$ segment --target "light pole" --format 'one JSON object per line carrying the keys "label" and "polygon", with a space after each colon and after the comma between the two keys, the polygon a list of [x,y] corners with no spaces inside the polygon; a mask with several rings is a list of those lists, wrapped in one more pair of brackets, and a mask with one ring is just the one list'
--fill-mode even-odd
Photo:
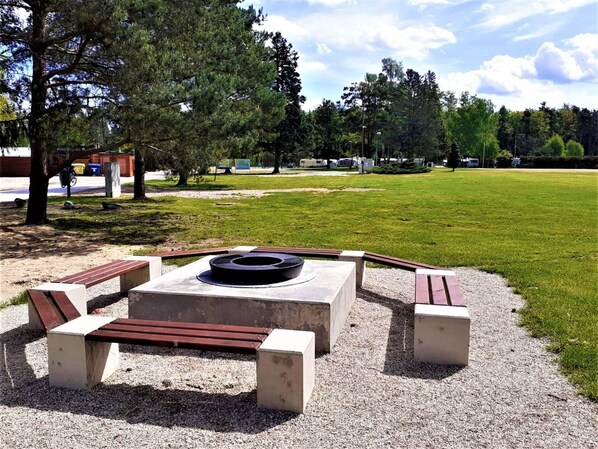
{"label": "light pole", "polygon": [[376,165],[380,165],[379,162],[380,161],[379,154],[379,141],[381,133],[379,130],[376,134],[377,135],[376,146]]}
{"label": "light pole", "polygon": [[361,145],[361,152],[360,157],[363,157],[364,155],[365,136],[365,132],[366,126],[364,125],[362,125]]}

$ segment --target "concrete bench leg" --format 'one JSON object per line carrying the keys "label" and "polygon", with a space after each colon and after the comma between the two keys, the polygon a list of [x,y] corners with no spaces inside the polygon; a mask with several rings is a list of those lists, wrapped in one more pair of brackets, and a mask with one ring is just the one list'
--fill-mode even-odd
{"label": "concrete bench leg", "polygon": [[414,357],[416,361],[429,363],[449,365],[467,365],[469,356],[470,324],[469,312],[466,307],[437,305],[415,304],[414,334]]}
{"label": "concrete bench leg", "polygon": [[129,256],[124,260],[140,260],[149,262],[149,266],[136,270],[130,272],[120,276],[120,288],[121,292],[127,292],[131,289],[137,286],[157,278],[161,276],[162,263],[161,262],[161,257],[149,256]]}
{"label": "concrete bench leg", "polygon": [[90,315],[85,315],[55,328],[48,332],[47,340],[48,344],[48,354],[49,376],[50,385],[74,389],[88,389],[107,378],[118,369],[119,347],[117,343],[91,342],[85,340],[85,335],[114,320],[113,318]]}
{"label": "concrete bench leg", "polygon": [[366,252],[362,251],[358,251],[346,250],[341,253],[339,257],[339,261],[355,262],[356,266],[356,287],[361,287],[365,281],[366,277],[366,262],[363,258]]}
{"label": "concrete bench leg", "polygon": [[303,413],[313,390],[315,382],[315,336],[314,332],[275,329],[257,350],[257,397],[258,407]]}
{"label": "concrete bench leg", "polygon": [[239,254],[248,253],[253,251],[258,247],[256,246],[238,246],[231,249],[229,249],[228,254]]}
{"label": "concrete bench leg", "polygon": [[[59,292],[64,292],[77,310],[82,315],[87,315],[87,297],[86,290],[84,285],[76,284],[52,283],[45,283],[29,290],[38,290],[46,292],[50,291]],[[28,327],[32,329],[45,329],[35,308],[29,298],[28,303],[28,312],[29,320]]]}

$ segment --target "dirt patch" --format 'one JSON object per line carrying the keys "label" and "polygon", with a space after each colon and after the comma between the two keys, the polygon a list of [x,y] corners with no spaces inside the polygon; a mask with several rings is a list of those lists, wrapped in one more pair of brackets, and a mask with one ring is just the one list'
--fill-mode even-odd
{"label": "dirt patch", "polygon": [[0,247],[0,303],[6,302],[26,289],[45,282],[111,261],[121,259],[142,247],[135,245],[111,245],[104,243],[101,237],[90,237],[85,239],[56,230],[49,226],[24,226],[26,209],[0,208],[0,239],[3,243]]}

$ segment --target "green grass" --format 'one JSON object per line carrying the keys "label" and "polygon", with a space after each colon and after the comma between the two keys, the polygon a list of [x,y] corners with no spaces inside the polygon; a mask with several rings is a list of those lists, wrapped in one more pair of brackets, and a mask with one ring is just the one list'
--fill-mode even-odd
{"label": "green grass", "polygon": [[[261,198],[206,199],[202,200],[168,197],[142,202],[118,200],[127,207],[114,213],[101,211],[100,198],[74,198],[81,208],[73,211],[60,211],[58,206],[49,212],[58,228],[80,233],[105,233],[112,243],[141,243],[151,247],[172,238],[188,243],[189,248],[216,241],[209,246],[255,245],[322,247],[373,251],[441,266],[471,266],[502,275],[527,302],[522,312],[522,322],[534,336],[549,337],[550,349],[560,355],[562,370],[585,396],[598,400],[598,186],[596,173],[551,173],[531,172],[435,169],[431,174],[394,176],[372,175],[292,177],[245,176],[219,176],[216,181],[199,184],[200,189],[263,189],[321,187],[340,190],[324,194],[307,192],[279,193]],[[362,192],[347,191],[348,187],[379,189]],[[172,188],[172,183],[152,182],[156,186]],[[63,200],[52,200],[57,206]]]}

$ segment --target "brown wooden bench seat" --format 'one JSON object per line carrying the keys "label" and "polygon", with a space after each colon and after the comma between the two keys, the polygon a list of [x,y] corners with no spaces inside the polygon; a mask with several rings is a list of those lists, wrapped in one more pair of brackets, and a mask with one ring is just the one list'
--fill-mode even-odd
{"label": "brown wooden bench seat", "polygon": [[58,326],[81,316],[81,315],[64,292],[60,291],[27,290],[30,299],[30,303],[34,308],[46,332]]}
{"label": "brown wooden bench seat", "polygon": [[205,350],[224,352],[255,354],[258,348],[273,330],[269,328],[224,325],[130,319],[115,319],[115,320],[86,335],[86,340],[129,344]]}
{"label": "brown wooden bench seat", "polygon": [[111,279],[149,266],[149,262],[142,260],[122,260],[112,262],[61,278],[54,282],[61,283],[83,284],[87,288],[93,286]]}
{"label": "brown wooden bench seat", "polygon": [[449,272],[445,270],[416,270],[415,293],[415,304],[425,304],[455,306],[465,306],[465,300],[458,284],[457,279],[453,272]]}

